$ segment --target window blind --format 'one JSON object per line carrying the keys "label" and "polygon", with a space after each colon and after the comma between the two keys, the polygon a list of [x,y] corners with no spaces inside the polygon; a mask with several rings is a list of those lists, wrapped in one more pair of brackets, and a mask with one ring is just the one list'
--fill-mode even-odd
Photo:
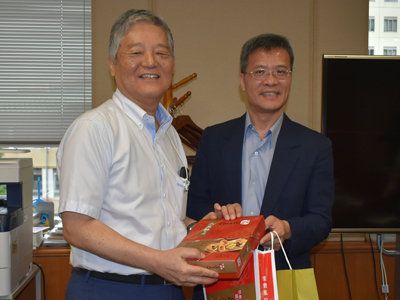
{"label": "window blind", "polygon": [[11,146],[51,146],[58,145],[70,123],[85,111],[91,109],[92,90],[91,63],[91,0],[0,0],[0,146],[6,145]]}

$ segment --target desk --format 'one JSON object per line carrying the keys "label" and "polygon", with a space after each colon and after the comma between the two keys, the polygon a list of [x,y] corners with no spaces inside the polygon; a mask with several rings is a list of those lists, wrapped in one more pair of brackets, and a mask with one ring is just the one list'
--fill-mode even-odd
{"label": "desk", "polygon": [[33,251],[33,261],[41,266],[43,270],[44,274],[45,285],[46,299],[53,300],[61,300],[65,299],[65,292],[71,273],[72,267],[69,263],[70,247],[44,247],[42,246]]}
{"label": "desk", "polygon": [[[40,274],[41,276],[40,269],[34,264],[32,268],[29,272],[24,278],[19,286],[11,295],[5,296],[0,296],[0,299],[17,300],[32,300],[32,295],[36,295],[35,300],[41,300],[41,279]],[[35,281],[32,280],[35,279]]]}
{"label": "desk", "polygon": [[[314,266],[320,300],[350,300],[344,268],[341,243],[334,241],[325,241],[311,250],[311,257],[313,268]],[[347,268],[353,299],[378,299],[375,283],[373,260],[371,246],[369,241],[344,241],[344,248]],[[70,247],[41,247],[33,251],[33,261],[41,265],[45,275],[46,285],[46,298],[60,300],[64,299],[64,294],[70,275],[72,267],[69,263],[69,259]],[[383,260],[384,258],[390,289],[388,300],[393,300],[396,288],[395,283],[395,257],[384,255]],[[377,269],[377,277],[379,288],[380,289],[381,282],[379,256],[378,250],[375,243],[373,243],[374,253]],[[188,287],[184,287],[184,291],[187,299],[191,300],[192,288]],[[390,250],[396,249],[396,243],[385,243],[385,249]]]}
{"label": "desk", "polygon": [[[373,244],[374,255],[372,255],[371,243],[367,240],[363,241],[348,241],[344,240],[344,247],[346,266],[348,276],[352,295],[352,299],[379,299],[375,281],[374,260],[375,256],[376,270],[376,275],[378,283],[378,288],[381,292],[381,278],[379,252],[375,242]],[[337,241],[325,241],[311,250],[311,258],[315,273],[320,300],[333,300],[337,299],[346,300],[350,300],[344,264],[341,242]],[[388,296],[388,300],[393,300],[395,295],[395,289],[400,288],[395,286],[395,256],[391,256],[383,255],[390,292]],[[393,242],[384,244],[386,250],[395,250],[397,245]],[[380,292],[380,299],[384,298]]]}

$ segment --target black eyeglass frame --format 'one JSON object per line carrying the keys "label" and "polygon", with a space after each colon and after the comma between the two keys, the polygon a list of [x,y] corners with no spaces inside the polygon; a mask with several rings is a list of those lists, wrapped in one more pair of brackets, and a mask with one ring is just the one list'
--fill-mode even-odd
{"label": "black eyeglass frame", "polygon": [[[270,73],[271,74],[278,80],[284,80],[289,77],[290,73],[291,75],[293,71],[292,71],[285,69],[278,69],[271,72],[267,70],[260,68],[261,69],[257,69],[251,72],[245,72],[242,74],[249,74],[256,80],[264,80],[269,77]],[[254,74],[255,72],[259,72],[257,71],[265,71],[265,76],[264,76],[261,78],[256,78]],[[279,75],[277,78],[277,75],[279,71],[285,71],[283,72],[287,75],[285,77],[279,78]],[[280,74],[282,74],[281,72]]]}

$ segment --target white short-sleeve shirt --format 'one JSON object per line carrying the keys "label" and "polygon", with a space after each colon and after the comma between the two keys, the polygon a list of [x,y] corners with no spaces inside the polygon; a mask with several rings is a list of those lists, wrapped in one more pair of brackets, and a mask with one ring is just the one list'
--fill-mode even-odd
{"label": "white short-sleeve shirt", "polygon": [[[185,189],[185,181],[177,175],[182,167],[187,168],[186,157],[178,134],[171,124],[172,119],[163,106],[159,105],[156,116],[160,124],[160,130],[152,133],[146,123],[154,124],[154,118],[147,113],[117,90],[111,99],[94,109],[85,113],[73,122],[65,134],[57,152],[57,165],[60,183],[60,203],[59,212],[71,211],[87,215],[99,220],[129,239],[152,248],[162,250],[172,249],[177,246],[186,234],[186,229],[183,221],[186,214],[187,193]],[[72,246],[71,251],[71,265],[97,271],[115,273],[126,275],[146,272],[145,271],[112,262]]]}

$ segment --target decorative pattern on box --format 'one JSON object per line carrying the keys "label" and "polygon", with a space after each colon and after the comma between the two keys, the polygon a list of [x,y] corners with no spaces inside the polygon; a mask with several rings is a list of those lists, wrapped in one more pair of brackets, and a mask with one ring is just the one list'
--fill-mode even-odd
{"label": "decorative pattern on box", "polygon": [[246,265],[239,279],[220,279],[215,284],[203,286],[204,295],[207,300],[247,300],[256,299],[256,293],[255,274],[254,265],[252,257],[252,253],[249,256],[249,261]]}
{"label": "decorative pattern on box", "polygon": [[250,216],[248,217],[243,217],[232,220],[219,219],[214,221],[208,220],[201,220],[196,225],[180,244],[180,247],[196,248],[205,254],[205,258],[200,260],[188,259],[188,263],[214,270],[220,274],[219,278],[224,278],[235,279],[239,278],[244,268],[250,257],[250,253],[257,248],[259,241],[265,232],[264,216]]}

